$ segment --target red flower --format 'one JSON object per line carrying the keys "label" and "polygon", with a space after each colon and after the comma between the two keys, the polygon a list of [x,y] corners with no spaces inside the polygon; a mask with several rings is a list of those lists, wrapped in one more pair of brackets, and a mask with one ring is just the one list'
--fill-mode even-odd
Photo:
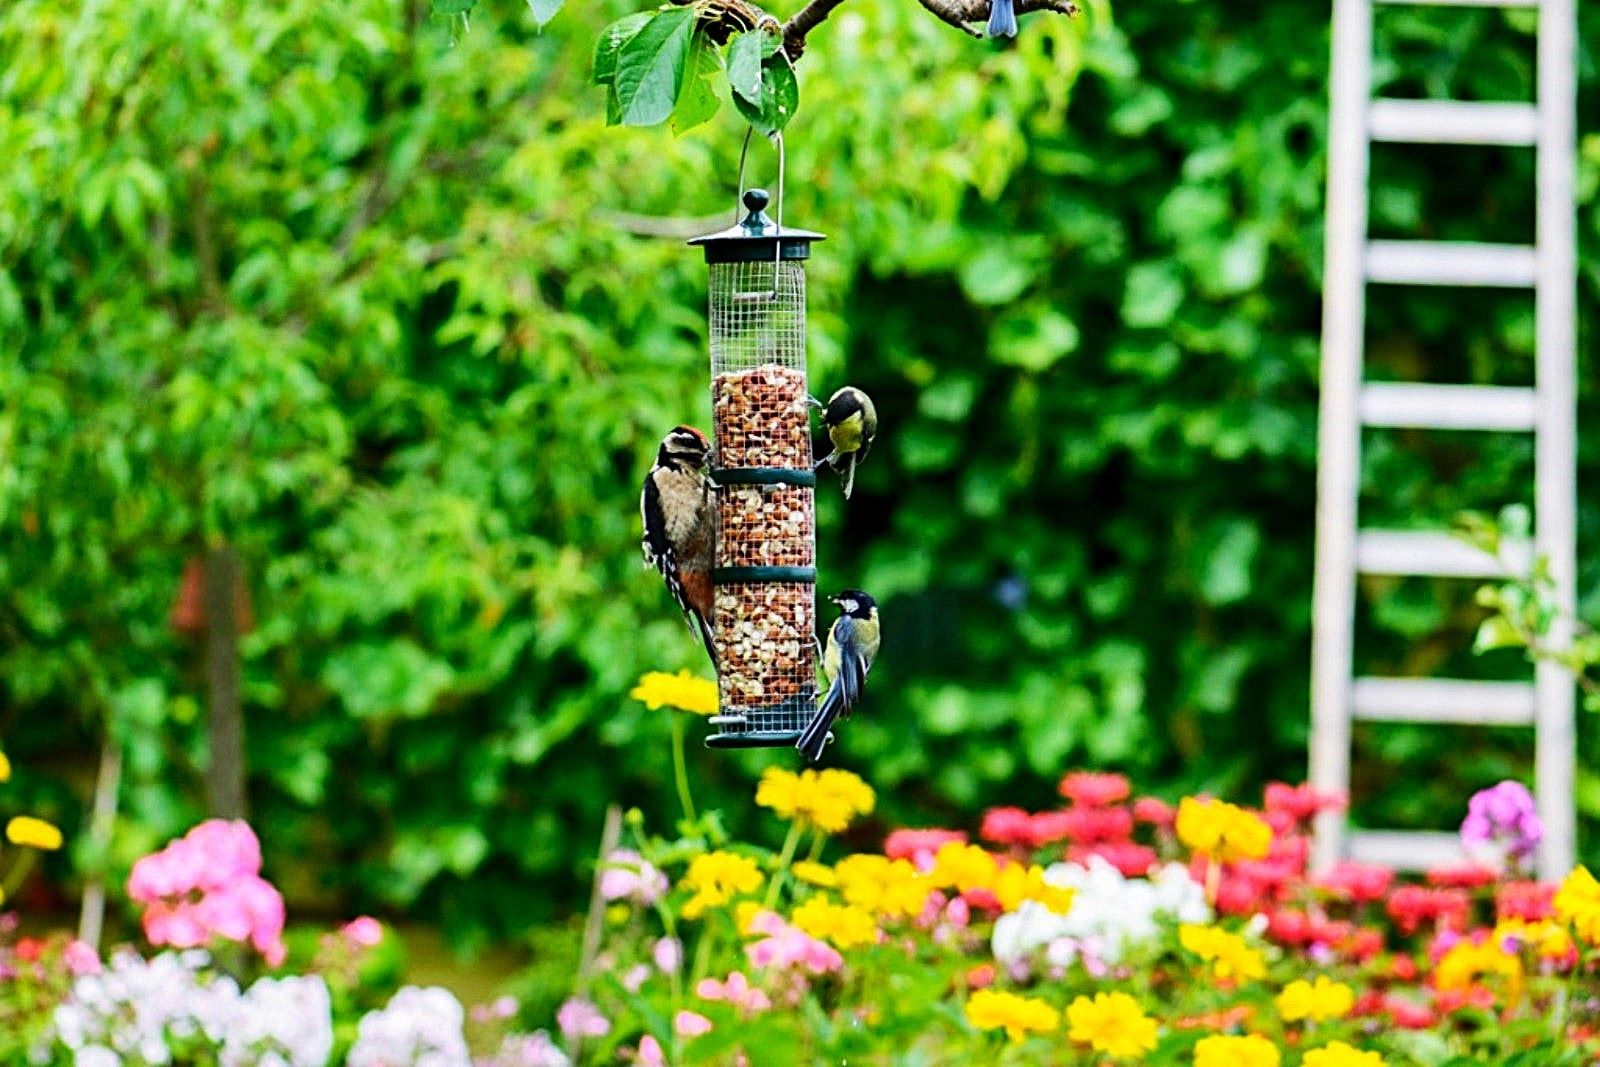
{"label": "red flower", "polygon": [[1307,821],[1320,812],[1341,810],[1345,805],[1345,799],[1341,793],[1317,790],[1308,784],[1293,786],[1284,783],[1274,782],[1267,785],[1264,796],[1264,806],[1269,813],[1281,813],[1296,821]]}
{"label": "red flower", "polygon": [[1050,811],[1033,814],[1029,821],[1029,832],[1032,844],[1036,847],[1069,839],[1074,835],[1073,813],[1066,811]]}
{"label": "red flower", "polygon": [[15,954],[18,959],[25,962],[33,962],[39,959],[44,944],[41,940],[30,937],[23,937],[16,943]]}
{"label": "red flower", "polygon": [[1176,811],[1174,807],[1155,797],[1141,797],[1134,801],[1132,808],[1133,817],[1138,822],[1149,824],[1159,829],[1170,829],[1175,821]]}
{"label": "red flower", "polygon": [[964,832],[931,828],[927,829],[902,829],[891,832],[885,841],[884,852],[890,859],[908,859],[920,868],[930,866],[939,848],[948,843],[965,843],[968,837]]}
{"label": "red flower", "polygon": [[1473,864],[1466,864],[1462,866],[1439,868],[1428,871],[1426,877],[1429,884],[1438,887],[1469,889],[1485,886],[1494,883],[1499,875],[1493,870],[1484,866]]}
{"label": "red flower", "polygon": [[973,990],[983,989],[992,984],[996,976],[996,967],[992,964],[981,964],[970,969],[966,975],[966,985]]}
{"label": "red flower", "polygon": [[1390,962],[1390,975],[1398,981],[1409,982],[1415,981],[1419,973],[1419,969],[1415,959],[1409,955],[1395,955]]}
{"label": "red flower", "polygon": [[1060,814],[1064,817],[1068,837],[1077,844],[1086,845],[1098,842],[1124,841],[1130,837],[1134,826],[1133,816],[1127,809],[1119,807],[1105,808],[1074,808]]}
{"label": "red flower", "polygon": [[1507,883],[1496,894],[1496,914],[1499,919],[1515,918],[1530,922],[1535,922],[1550,918],[1553,913],[1553,898],[1557,889],[1555,885],[1524,881]]}
{"label": "red flower", "polygon": [[1403,933],[1412,935],[1426,922],[1431,921],[1446,929],[1458,929],[1464,926],[1470,911],[1470,898],[1464,891],[1457,889],[1433,889],[1407,884],[1395,890],[1390,896],[1387,907],[1388,912]]}
{"label": "red flower", "polygon": [[1089,857],[1098,855],[1127,878],[1144,877],[1159,858],[1154,849],[1129,841],[1114,841],[1075,847],[1067,852],[1069,861],[1085,865]]}
{"label": "red flower", "polygon": [[1345,956],[1354,962],[1364,964],[1368,962],[1383,950],[1384,938],[1382,931],[1372,927],[1364,927],[1355,931],[1340,947]]}
{"label": "red flower", "polygon": [[1384,867],[1346,862],[1338,864],[1314,882],[1317,887],[1327,891],[1340,899],[1362,903],[1381,900],[1388,891],[1394,879],[1394,871]]}
{"label": "red flower", "polygon": [[1097,808],[1124,801],[1130,794],[1130,782],[1125,776],[1113,773],[1073,772],[1063,777],[1058,786],[1061,795],[1080,807]]}
{"label": "red flower", "polygon": [[1494,992],[1481,985],[1474,985],[1462,990],[1436,991],[1434,997],[1435,1007],[1440,1014],[1449,1014],[1465,1007],[1471,1007],[1483,1010],[1491,1009],[1495,1002]]}
{"label": "red flower", "polygon": [[1031,816],[1020,807],[995,807],[985,812],[980,829],[980,837],[989,842],[1026,847],[1033,847]]}
{"label": "red flower", "polygon": [[1436,1021],[1434,1012],[1425,1005],[1417,1004],[1403,998],[1391,996],[1385,999],[1384,1007],[1396,1026],[1405,1029],[1424,1029],[1432,1027]]}
{"label": "red flower", "polygon": [[1305,912],[1286,909],[1271,912],[1268,918],[1267,934],[1274,940],[1287,946],[1297,946],[1305,944],[1311,940],[1313,925],[1311,918]]}

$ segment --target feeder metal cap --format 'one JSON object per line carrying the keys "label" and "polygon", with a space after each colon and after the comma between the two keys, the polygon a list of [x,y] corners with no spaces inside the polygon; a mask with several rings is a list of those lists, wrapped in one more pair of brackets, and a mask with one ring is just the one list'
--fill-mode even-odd
{"label": "feeder metal cap", "polygon": [[809,257],[811,242],[825,239],[825,234],[793,228],[782,228],[763,212],[771,199],[765,190],[754,188],[745,192],[741,201],[750,212],[742,221],[725,230],[691,239],[688,244],[702,246],[708,264],[743,262],[771,261],[780,255],[783,260],[803,260]]}

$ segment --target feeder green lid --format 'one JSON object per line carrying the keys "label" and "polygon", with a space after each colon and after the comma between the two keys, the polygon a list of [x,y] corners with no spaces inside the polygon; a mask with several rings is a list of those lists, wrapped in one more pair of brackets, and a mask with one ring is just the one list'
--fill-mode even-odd
{"label": "feeder green lid", "polygon": [[763,212],[770,200],[769,194],[763,189],[750,189],[743,196],[742,200],[749,213],[744,219],[728,229],[692,239],[687,243],[704,247],[707,264],[770,261],[780,255],[783,260],[802,260],[808,258],[811,242],[826,239],[822,233],[786,227],[782,229]]}

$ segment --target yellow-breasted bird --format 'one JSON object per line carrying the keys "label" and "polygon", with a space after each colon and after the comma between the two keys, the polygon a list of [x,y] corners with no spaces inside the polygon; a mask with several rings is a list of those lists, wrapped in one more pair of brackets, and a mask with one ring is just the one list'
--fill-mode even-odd
{"label": "yellow-breasted bird", "polygon": [[711,447],[705,434],[692,426],[678,425],[663,438],[654,463],[644,481],[641,497],[643,528],[642,548],[645,561],[659,571],[694,634],[703,644],[715,669],[717,658],[711,623],[713,596],[712,574],[715,542],[715,507],[712,483],[706,473]]}
{"label": "yellow-breasted bird", "polygon": [[796,748],[811,762],[819,761],[828,739],[831,726],[840,715],[848,716],[862,695],[866,678],[878,652],[880,640],[879,614],[874,598],[859,590],[848,589],[829,599],[842,611],[830,629],[823,659],[824,671],[829,680],[829,688],[815,715],[796,742]]}
{"label": "yellow-breasted bird", "polygon": [[815,464],[816,471],[828,466],[841,475],[844,495],[847,500],[851,496],[857,464],[865,460],[877,430],[877,415],[872,400],[862,391],[850,385],[836,391],[825,406],[814,400],[813,404],[823,410],[822,418],[832,445],[832,451]]}

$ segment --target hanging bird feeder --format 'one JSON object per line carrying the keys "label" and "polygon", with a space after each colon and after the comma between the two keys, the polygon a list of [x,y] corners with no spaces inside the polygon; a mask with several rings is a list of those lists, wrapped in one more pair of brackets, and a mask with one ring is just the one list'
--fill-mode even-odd
{"label": "hanging bird feeder", "polygon": [[717,508],[713,627],[719,658],[719,713],[710,720],[718,732],[706,739],[710,747],[791,746],[816,711],[814,475],[805,355],[805,261],[822,234],[782,227],[782,149],[780,141],[777,221],[764,214],[770,197],[760,188],[742,193],[745,215],[733,227],[689,242],[702,248],[709,268],[710,344]]}

